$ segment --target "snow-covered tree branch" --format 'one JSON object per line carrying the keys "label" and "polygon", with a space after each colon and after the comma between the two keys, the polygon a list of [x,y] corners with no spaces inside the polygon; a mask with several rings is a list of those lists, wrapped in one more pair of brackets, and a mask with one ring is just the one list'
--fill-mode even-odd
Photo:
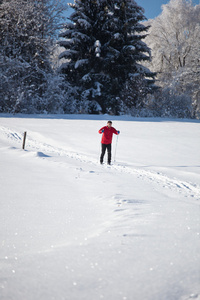
{"label": "snow-covered tree branch", "polygon": [[43,97],[47,90],[49,74],[52,74],[51,57],[51,53],[56,41],[56,33],[60,27],[58,21],[61,22],[62,18],[62,11],[64,7],[63,1],[55,0],[44,0],[40,1],[28,0],[2,0],[0,4],[0,41],[1,45],[0,50],[0,111],[21,112],[40,112],[45,109],[43,101]]}
{"label": "snow-covered tree branch", "polygon": [[200,99],[198,95],[200,79],[200,22],[200,5],[194,5],[191,1],[183,0],[172,0],[167,4],[162,6],[162,14],[153,20],[148,21],[147,24],[151,25],[150,32],[145,41],[152,50],[152,62],[146,65],[158,74],[157,77],[159,84],[163,89],[165,100],[168,94],[170,89],[174,99],[170,98],[171,104],[167,106],[171,108],[171,113],[174,109],[176,100],[182,97],[182,103],[180,102],[178,114],[182,114],[180,110],[189,112],[184,116],[191,117],[196,117],[200,116],[199,105]]}

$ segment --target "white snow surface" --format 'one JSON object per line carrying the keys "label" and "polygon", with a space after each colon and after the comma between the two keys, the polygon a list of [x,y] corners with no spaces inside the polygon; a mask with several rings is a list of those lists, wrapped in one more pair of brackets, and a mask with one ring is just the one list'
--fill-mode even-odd
{"label": "white snow surface", "polygon": [[[0,300],[7,300],[179,300],[200,299],[200,212],[199,208],[200,192],[200,122],[188,120],[146,119],[126,117],[112,117],[113,125],[120,133],[119,137],[114,136],[112,146],[113,164],[108,166],[99,164],[100,146],[101,135],[97,131],[105,125],[110,116],[62,115],[12,115],[0,114],[0,244]],[[27,131],[26,148],[22,151],[23,131]]]}

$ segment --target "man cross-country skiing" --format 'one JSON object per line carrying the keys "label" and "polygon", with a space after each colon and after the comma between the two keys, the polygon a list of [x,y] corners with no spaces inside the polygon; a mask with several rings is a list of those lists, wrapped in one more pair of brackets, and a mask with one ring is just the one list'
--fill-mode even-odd
{"label": "man cross-country skiing", "polygon": [[102,135],[101,144],[101,150],[100,163],[103,164],[103,160],[105,153],[105,152],[107,148],[108,156],[108,162],[109,166],[111,163],[111,146],[113,133],[117,135],[121,132],[112,127],[112,123],[113,122],[109,121],[107,123],[107,126],[102,127],[99,131],[100,134],[104,134]]}

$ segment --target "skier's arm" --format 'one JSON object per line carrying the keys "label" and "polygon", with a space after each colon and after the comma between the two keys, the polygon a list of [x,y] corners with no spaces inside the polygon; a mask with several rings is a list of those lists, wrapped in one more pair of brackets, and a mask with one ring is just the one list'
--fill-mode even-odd
{"label": "skier's arm", "polygon": [[114,127],[113,129],[113,133],[117,135],[121,134],[120,133],[120,131],[117,131]]}
{"label": "skier's arm", "polygon": [[104,131],[104,127],[103,127],[98,131],[101,135]]}

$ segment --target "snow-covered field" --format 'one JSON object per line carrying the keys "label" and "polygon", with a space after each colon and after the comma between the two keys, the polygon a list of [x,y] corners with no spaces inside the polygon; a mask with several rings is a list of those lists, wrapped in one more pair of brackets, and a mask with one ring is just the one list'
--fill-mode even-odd
{"label": "snow-covered field", "polygon": [[[113,126],[121,132],[117,142],[115,135],[113,139],[113,157],[117,143],[116,160],[112,166],[99,165],[100,145],[100,136],[97,131],[107,123],[108,116],[12,116],[0,114],[0,244],[0,300],[7,300],[177,300],[200,299],[200,212],[199,208],[200,198],[200,122],[188,120],[136,119],[129,117],[112,117]],[[25,152],[22,148],[23,131],[28,131]]]}

